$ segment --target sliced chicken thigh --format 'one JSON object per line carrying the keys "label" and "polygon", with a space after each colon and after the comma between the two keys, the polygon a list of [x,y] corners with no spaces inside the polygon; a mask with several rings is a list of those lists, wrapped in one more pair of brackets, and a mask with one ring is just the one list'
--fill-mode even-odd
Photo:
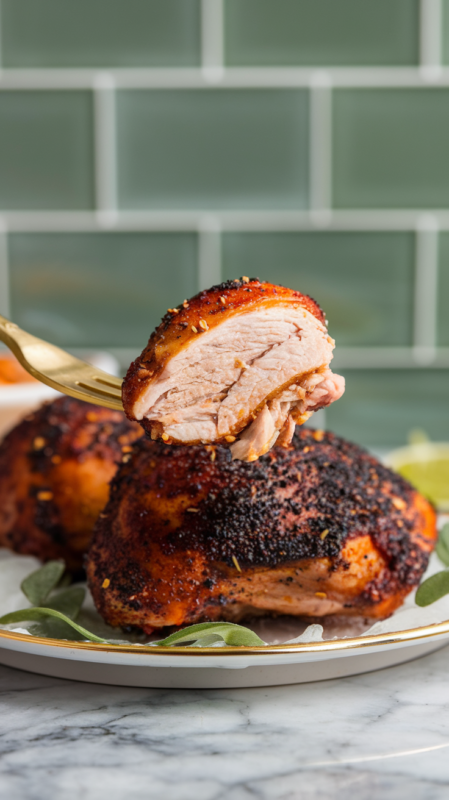
{"label": "sliced chicken thigh", "polygon": [[230,447],[234,459],[253,461],[270,449],[275,442],[287,447],[293,435],[295,424],[302,424],[316,410],[337,400],[344,392],[344,379],[329,370],[334,343],[327,331],[322,311],[312,299],[298,292],[253,279],[244,278],[206,290],[178,307],[169,310],[141,355],[130,367],[123,386],[123,404],[129,418],[140,422],[153,439],[161,438],[169,444],[224,444]]}

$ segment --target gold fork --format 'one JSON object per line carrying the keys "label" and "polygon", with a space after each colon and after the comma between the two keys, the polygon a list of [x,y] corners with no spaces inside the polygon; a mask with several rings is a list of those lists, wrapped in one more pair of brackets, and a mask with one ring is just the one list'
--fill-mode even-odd
{"label": "gold fork", "polygon": [[22,330],[15,324],[0,315],[0,341],[4,342],[14,354],[25,370],[40,381],[65,394],[82,400],[109,408],[123,410],[121,395],[122,380],[94,367],[59,348],[36,337]]}

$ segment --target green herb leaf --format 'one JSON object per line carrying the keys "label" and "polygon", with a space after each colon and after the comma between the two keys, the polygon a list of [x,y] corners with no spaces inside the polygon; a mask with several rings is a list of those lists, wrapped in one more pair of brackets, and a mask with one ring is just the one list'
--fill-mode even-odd
{"label": "green herb leaf", "polygon": [[53,617],[47,616],[36,622],[26,623],[27,629],[31,635],[41,638],[60,639],[74,641],[81,641],[86,638],[63,621]]}
{"label": "green herb leaf", "polygon": [[439,540],[437,543],[435,550],[437,555],[440,560],[445,566],[449,566],[449,550],[443,542]]}
{"label": "green herb leaf", "polygon": [[265,644],[254,632],[247,628],[233,623],[220,622],[218,623],[202,623],[190,626],[169,636],[165,639],[154,643],[163,646],[174,646],[190,644],[197,646],[207,646],[212,643],[217,641],[222,640],[228,645],[239,646],[264,646]]}
{"label": "green herb leaf", "polygon": [[72,584],[73,580],[71,574],[67,572],[65,572],[62,577],[57,586],[58,590],[64,588],[66,588]]}
{"label": "green herb leaf", "polygon": [[99,637],[80,626],[67,616],[56,609],[32,607],[33,608],[24,609],[13,612],[0,617],[0,624],[4,625],[24,621],[39,621],[48,617],[54,617],[66,623],[85,638],[91,641],[101,643],[107,643],[107,640]]}
{"label": "green herb leaf", "polygon": [[422,607],[430,605],[449,593],[449,571],[442,571],[426,579],[418,588],[415,599],[416,604]]}
{"label": "green herb leaf", "polygon": [[208,647],[218,642],[223,642],[221,635],[213,634],[209,634],[202,637],[190,646],[201,647]]}
{"label": "green herb leaf", "polygon": [[447,566],[449,566],[449,524],[447,524],[440,530],[438,541],[436,547],[436,552],[440,560]]}
{"label": "green herb leaf", "polygon": [[62,576],[65,570],[65,563],[62,561],[49,561],[43,566],[26,577],[22,582],[21,589],[32,605],[37,606],[43,605],[50,592],[56,587]]}
{"label": "green herb leaf", "polygon": [[59,592],[53,596],[46,602],[44,607],[53,609],[58,611],[72,619],[76,619],[84,601],[86,592],[84,588],[80,587],[72,587],[70,588]]}
{"label": "green herb leaf", "polygon": [[449,523],[446,523],[442,528],[439,533],[439,540],[443,542],[447,549],[449,549]]}
{"label": "green herb leaf", "polygon": [[[70,589],[59,592],[46,601],[45,607],[54,609],[73,619],[77,618],[85,597],[85,589],[81,587],[71,587]],[[47,638],[66,639],[83,639],[82,635],[75,632],[67,623],[55,618],[47,616],[40,621],[29,627],[29,631],[34,635]]]}

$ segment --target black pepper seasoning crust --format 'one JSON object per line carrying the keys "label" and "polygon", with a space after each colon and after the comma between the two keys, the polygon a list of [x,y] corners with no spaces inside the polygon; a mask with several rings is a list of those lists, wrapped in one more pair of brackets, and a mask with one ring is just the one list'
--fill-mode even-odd
{"label": "black pepper seasoning crust", "polygon": [[[315,440],[311,429],[303,429],[296,435],[291,450],[275,449],[255,463],[231,461],[226,450],[218,448],[215,462],[211,463],[208,451],[201,446],[176,448],[176,461],[186,469],[185,481],[179,480],[172,449],[168,446],[143,440],[137,445],[133,463],[121,469],[113,483],[115,490],[119,489],[127,473],[132,484],[138,477],[134,469],[149,455],[158,459],[158,469],[145,482],[145,490],[154,484],[171,499],[186,492],[186,483],[193,505],[207,486],[207,494],[198,502],[198,514],[186,513],[181,526],[166,537],[163,547],[168,554],[174,548],[200,548],[214,558],[231,566],[234,554],[243,566],[272,566],[311,557],[336,556],[349,538],[366,533],[372,535],[381,549],[386,536],[398,543],[398,556],[403,563],[409,548],[408,533],[413,527],[414,519],[404,519],[404,514],[392,503],[392,496],[401,498],[408,506],[416,491],[403,478],[382,465],[362,449],[332,434],[326,434],[321,443]],[[301,480],[292,482],[292,471],[301,469]],[[319,535],[326,530],[330,531],[323,540]],[[300,452],[304,447],[310,448],[308,453]],[[254,496],[251,490],[254,485],[257,489]],[[404,525],[400,528],[396,527],[399,520]]]}
{"label": "black pepper seasoning crust", "polygon": [[[128,578],[127,557],[134,565],[158,550],[169,572],[170,561],[180,559],[185,566],[194,555],[208,565],[201,575],[202,586],[211,590],[223,568],[233,570],[236,558],[241,569],[249,576],[255,571],[300,565],[307,559],[330,558],[330,571],[348,568],[341,555],[346,543],[368,535],[386,561],[389,568],[366,589],[362,602],[374,604],[389,592],[416,585],[427,565],[432,544],[417,493],[405,480],[382,465],[361,448],[334,435],[300,428],[289,450],[275,448],[255,463],[231,462],[225,449],[197,446],[172,448],[161,443],[143,439],[136,445],[132,461],[121,467],[112,484],[111,500],[97,526],[90,558],[90,581],[100,611],[107,614],[106,601],[95,593],[95,583],[107,577],[117,575],[116,606],[126,605],[129,594],[137,593],[136,585]],[[164,607],[169,579],[167,575],[152,596],[152,609]],[[176,597],[175,583],[170,586],[169,597]],[[139,581],[146,583],[141,569]]]}

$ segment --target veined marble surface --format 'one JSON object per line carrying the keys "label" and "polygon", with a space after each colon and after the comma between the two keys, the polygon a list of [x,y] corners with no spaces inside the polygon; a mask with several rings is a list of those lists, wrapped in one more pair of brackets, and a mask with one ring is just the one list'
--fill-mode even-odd
{"label": "veined marble surface", "polygon": [[447,800],[449,793],[449,647],[430,656],[383,671],[338,680],[272,688],[202,691],[134,689],[93,685],[48,678],[0,667],[0,798],[7,800],[316,800],[403,800]]}

